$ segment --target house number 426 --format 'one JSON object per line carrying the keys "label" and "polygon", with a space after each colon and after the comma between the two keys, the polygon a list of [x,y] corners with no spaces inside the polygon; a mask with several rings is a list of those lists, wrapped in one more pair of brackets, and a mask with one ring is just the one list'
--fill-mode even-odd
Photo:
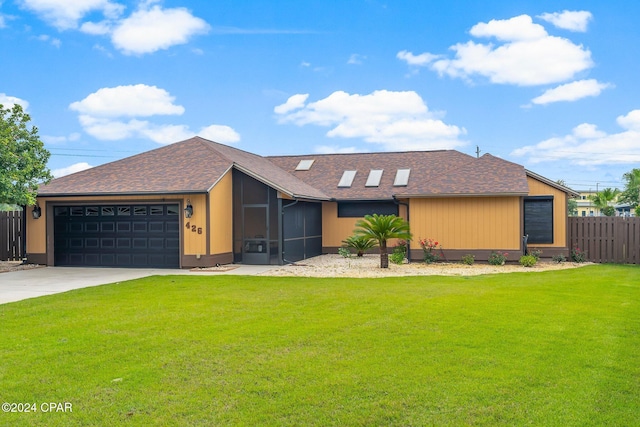
{"label": "house number 426", "polygon": [[185,223],[186,229],[190,229],[192,233],[193,232],[197,232],[197,234],[202,234],[202,227],[198,227],[195,225],[193,225],[189,222]]}

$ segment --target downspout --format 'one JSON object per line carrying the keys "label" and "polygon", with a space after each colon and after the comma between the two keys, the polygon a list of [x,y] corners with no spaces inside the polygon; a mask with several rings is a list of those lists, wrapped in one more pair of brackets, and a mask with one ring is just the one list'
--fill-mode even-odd
{"label": "downspout", "polygon": [[[399,201],[395,195],[393,195],[393,200],[396,205],[402,205],[406,207],[407,220],[406,218],[407,223],[410,223],[409,218],[410,220],[410,217],[409,204],[404,202]],[[411,263],[410,242],[412,241],[409,239],[407,239],[407,257],[408,263]]]}
{"label": "downspout", "polygon": [[278,232],[280,252],[281,266],[285,263],[289,263],[293,264],[295,262],[286,260],[284,250],[284,228],[283,230],[284,224],[284,213],[285,215],[284,209],[295,205],[300,201],[298,199],[294,199],[294,202],[286,205],[282,205],[282,199],[279,197],[278,202],[281,206],[279,220],[279,234]]}

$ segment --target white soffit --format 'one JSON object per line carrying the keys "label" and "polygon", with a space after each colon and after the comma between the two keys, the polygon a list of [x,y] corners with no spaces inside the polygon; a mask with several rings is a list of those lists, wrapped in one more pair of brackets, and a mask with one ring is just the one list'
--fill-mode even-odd
{"label": "white soffit", "polygon": [[310,169],[313,164],[315,160],[311,159],[303,159],[302,161],[301,159],[295,169],[297,171],[305,171],[310,170]]}
{"label": "white soffit", "polygon": [[377,170],[371,169],[365,185],[367,187],[378,187],[382,178],[383,170]]}
{"label": "white soffit", "polygon": [[411,170],[412,169],[398,169],[394,180],[394,186],[407,186]]}
{"label": "white soffit", "polygon": [[352,184],[357,172],[357,170],[345,170],[338,184],[338,187],[351,187]]}

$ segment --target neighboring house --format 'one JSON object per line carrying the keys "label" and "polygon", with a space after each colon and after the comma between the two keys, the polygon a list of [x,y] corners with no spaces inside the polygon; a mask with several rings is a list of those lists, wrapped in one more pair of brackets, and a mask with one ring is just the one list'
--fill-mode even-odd
{"label": "neighboring house", "polygon": [[589,191],[587,192],[579,192],[577,199],[577,216],[583,216],[581,217],[592,216],[599,216],[599,209],[596,207],[590,197],[593,196],[597,193],[594,191]]}
{"label": "neighboring house", "polygon": [[577,196],[573,191],[526,170],[522,166],[488,155],[477,158],[452,150],[411,152],[263,157],[197,137],[190,139],[54,180],[40,188],[37,207],[40,217],[29,215],[27,223],[27,251],[30,262],[51,265],[190,268],[235,262],[250,264],[283,264],[326,253],[336,253],[343,239],[352,234],[356,221],[366,214],[398,214],[409,221],[415,239],[410,243],[412,259],[423,258],[417,239],[429,237],[439,240],[447,260],[456,260],[466,254],[474,254],[478,260],[485,260],[494,249],[513,253],[516,260],[523,248],[522,236],[527,233],[529,245],[544,250],[544,257],[567,251],[567,198]]}
{"label": "neighboring house", "polygon": [[[596,207],[594,203],[591,199],[591,197],[596,195],[597,191],[589,191],[585,192],[579,192],[577,199],[578,212],[577,216],[587,217],[588,216],[602,216],[600,209]],[[615,215],[629,217],[634,216],[633,210],[630,204],[622,203],[618,203],[616,199],[613,203],[616,212]]]}

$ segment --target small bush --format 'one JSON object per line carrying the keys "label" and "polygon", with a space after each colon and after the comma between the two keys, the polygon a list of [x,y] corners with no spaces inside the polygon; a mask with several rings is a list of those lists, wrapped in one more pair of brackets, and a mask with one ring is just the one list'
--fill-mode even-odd
{"label": "small bush", "polygon": [[473,265],[475,261],[475,256],[470,254],[465,254],[467,255],[462,256],[461,261],[464,264],[469,265]]}
{"label": "small bush", "polygon": [[554,255],[552,258],[553,261],[560,264],[566,262],[567,260],[566,256],[563,254],[557,254],[559,255]]}
{"label": "small bush", "polygon": [[508,252],[499,252],[493,251],[490,255],[488,259],[488,263],[492,265],[504,265],[506,261],[508,256]]}
{"label": "small bush", "polygon": [[571,250],[571,258],[574,262],[579,263],[583,263],[587,261],[587,255],[586,251],[581,250],[577,245]]}
{"label": "small bush", "polygon": [[346,258],[351,258],[352,255],[348,248],[343,247],[339,247],[341,248],[338,248],[338,253],[342,256]]}
{"label": "small bush", "polygon": [[537,259],[535,256],[531,255],[525,255],[521,256],[519,261],[522,266],[527,267],[532,267],[537,263]]}
{"label": "small bush", "polygon": [[541,254],[542,256],[543,251],[538,249],[536,249],[528,251],[528,255],[534,256],[533,257],[537,260],[535,261],[539,261]]}
{"label": "small bush", "polygon": [[438,261],[440,257],[436,252],[437,248],[438,248],[439,242],[429,238],[427,239],[419,239],[419,243],[423,250],[424,257],[423,258],[426,264]]}
{"label": "small bush", "polygon": [[376,246],[377,244],[373,239],[365,237],[359,236],[351,236],[346,239],[342,241],[347,247],[355,249],[358,257],[362,257],[365,252],[370,249]]}
{"label": "small bush", "polygon": [[389,260],[393,263],[399,265],[403,264],[405,257],[404,253],[401,251],[394,249],[394,252],[389,256]]}

